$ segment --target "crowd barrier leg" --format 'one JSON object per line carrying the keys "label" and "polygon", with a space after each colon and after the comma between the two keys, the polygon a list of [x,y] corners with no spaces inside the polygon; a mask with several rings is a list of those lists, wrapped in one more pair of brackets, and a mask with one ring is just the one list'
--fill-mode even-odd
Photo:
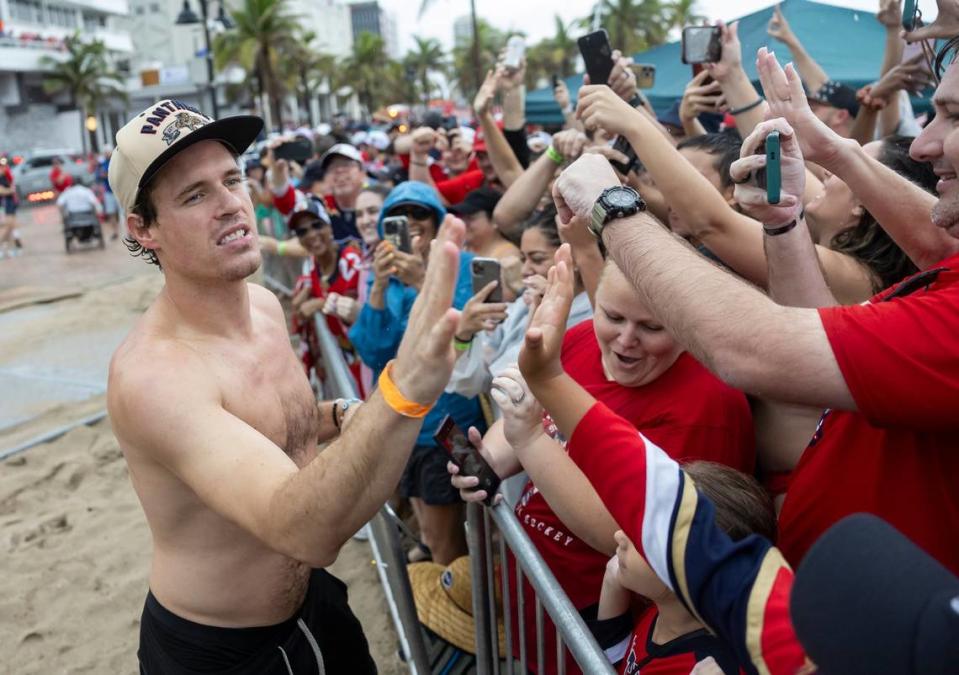
{"label": "crowd barrier leg", "polygon": [[489,586],[486,582],[487,578],[487,548],[484,544],[487,540],[486,524],[482,507],[475,503],[467,503],[467,539],[470,555],[473,613],[475,629],[476,655],[476,675],[492,675],[492,665],[490,625],[490,616],[496,621],[495,612],[490,612]]}

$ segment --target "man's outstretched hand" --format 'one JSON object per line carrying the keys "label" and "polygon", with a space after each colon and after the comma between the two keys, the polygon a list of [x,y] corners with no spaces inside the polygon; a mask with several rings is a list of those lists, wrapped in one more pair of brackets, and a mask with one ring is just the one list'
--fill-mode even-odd
{"label": "man's outstretched hand", "polygon": [[462,220],[447,214],[436,238],[432,243],[424,282],[410,314],[406,331],[399,347],[393,370],[393,379],[400,391],[406,398],[421,404],[430,404],[438,398],[449,381],[455,359],[452,341],[459,319],[459,311],[451,307],[459,269],[459,257],[465,236],[465,226]]}
{"label": "man's outstretched hand", "polygon": [[520,370],[527,381],[543,381],[562,373],[563,369],[560,357],[566,328],[566,324],[575,292],[573,266],[570,246],[564,243],[556,252],[555,257],[556,264],[549,270],[547,288],[543,298],[532,311],[523,346],[518,357]]}

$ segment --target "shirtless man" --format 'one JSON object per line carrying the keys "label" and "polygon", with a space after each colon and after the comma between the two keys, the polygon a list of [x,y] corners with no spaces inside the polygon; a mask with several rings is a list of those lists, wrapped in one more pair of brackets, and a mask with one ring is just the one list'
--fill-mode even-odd
{"label": "shirtless man", "polygon": [[141,673],[375,673],[362,630],[347,606],[345,586],[321,568],[333,562],[342,544],[376,513],[396,486],[429,405],[441,394],[453,366],[452,338],[458,313],[450,308],[465,226],[450,216],[434,244],[426,278],[395,361],[372,396],[350,418],[341,435],[318,454],[317,442],[336,431],[330,403],[317,403],[290,343],[281,306],[271,293],[244,280],[260,266],[253,207],[236,159],[262,129],[259,117],[231,117],[216,122],[179,101],[164,101],[142,113],[118,132],[109,174],[110,184],[126,215],[131,249],[162,267],[165,286],[113,357],[108,386],[108,411],[154,539],[150,588],[142,618],[139,655]]}

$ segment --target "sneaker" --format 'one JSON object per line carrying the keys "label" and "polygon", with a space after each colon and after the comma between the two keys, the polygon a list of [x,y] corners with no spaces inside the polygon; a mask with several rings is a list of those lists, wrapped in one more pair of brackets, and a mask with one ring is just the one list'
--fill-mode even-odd
{"label": "sneaker", "polygon": [[409,563],[412,563],[432,560],[431,550],[422,544],[418,544],[408,551],[407,558]]}
{"label": "sneaker", "polygon": [[15,247],[18,249],[22,249],[23,247],[21,240],[17,237],[15,237],[14,240]]}

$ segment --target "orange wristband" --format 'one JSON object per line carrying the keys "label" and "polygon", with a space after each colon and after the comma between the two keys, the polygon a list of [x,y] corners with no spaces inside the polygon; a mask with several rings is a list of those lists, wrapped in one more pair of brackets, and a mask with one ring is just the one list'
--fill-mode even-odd
{"label": "orange wristband", "polygon": [[423,405],[409,400],[403,396],[392,379],[392,366],[395,361],[391,360],[382,371],[378,379],[378,388],[388,406],[397,413],[403,416],[411,418],[421,418],[427,415],[433,404]]}

